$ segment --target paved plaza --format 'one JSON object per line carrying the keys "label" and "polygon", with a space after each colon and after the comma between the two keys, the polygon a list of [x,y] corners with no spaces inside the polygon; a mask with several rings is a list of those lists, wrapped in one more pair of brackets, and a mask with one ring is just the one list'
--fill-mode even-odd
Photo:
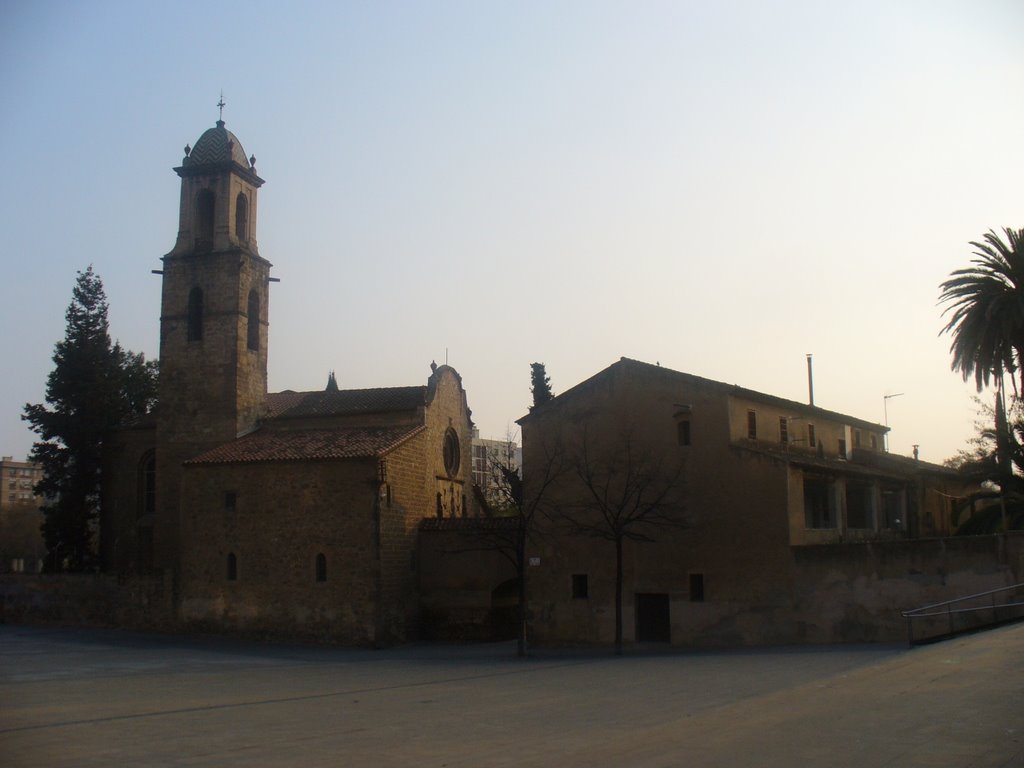
{"label": "paved plaza", "polygon": [[1024,624],[911,650],[893,646],[846,646],[697,652],[645,649],[617,659],[602,652],[542,652],[526,661],[514,658],[512,645],[420,646],[378,651],[277,645],[98,631],[1,625],[0,630],[0,766],[672,766],[1024,766]]}

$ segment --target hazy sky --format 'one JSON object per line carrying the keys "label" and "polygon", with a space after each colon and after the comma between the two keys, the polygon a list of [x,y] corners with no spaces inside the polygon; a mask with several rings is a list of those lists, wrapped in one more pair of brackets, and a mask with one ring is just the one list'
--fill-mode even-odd
{"label": "hazy sky", "polygon": [[801,401],[807,397],[805,353],[814,353],[816,403],[882,423],[884,394],[906,393],[889,401],[890,449],[939,462],[959,449],[973,430],[972,388],[950,371],[936,287],[989,228],[1024,227],[1024,4],[1018,0],[946,2],[602,2],[122,3],[5,0],[0,6],[0,144],[6,151],[0,183],[0,452],[23,457],[33,439],[19,418],[24,402],[40,402],[77,270],[93,263],[108,291],[112,334],[132,350],[158,355],[159,260],[176,241],[181,150],[215,123],[220,89],[228,103],[223,116],[267,182],[259,194],[259,251],[275,265],[270,307],[270,389],[320,389],[333,368],[343,388],[425,384],[431,359],[459,369],[481,434],[498,438],[527,410],[530,362],[544,361],[557,394],[625,355]]}

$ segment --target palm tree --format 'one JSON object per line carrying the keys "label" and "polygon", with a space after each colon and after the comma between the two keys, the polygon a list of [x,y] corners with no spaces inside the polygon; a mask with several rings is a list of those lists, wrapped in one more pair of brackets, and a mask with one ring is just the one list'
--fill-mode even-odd
{"label": "palm tree", "polygon": [[[995,428],[982,437],[994,443],[994,453],[963,469],[968,477],[973,473],[997,481],[999,504],[972,516],[957,532],[980,533],[983,528],[1017,528],[1023,523],[1021,483],[1014,470],[1022,468],[1020,421],[1011,427],[1006,415],[1004,395],[1004,374],[1010,374],[1015,390],[1024,394],[1024,231],[1004,227],[1005,243],[993,229],[979,242],[969,243],[976,249],[970,267],[955,271],[941,285],[940,303],[948,304],[942,315],[950,317],[942,332],[952,333],[952,369],[961,373],[965,382],[973,375],[979,393],[993,378],[996,385]],[[1021,371],[1021,389],[1017,390],[1016,371]],[[971,496],[972,511],[977,499]],[[990,490],[981,495],[994,496]]]}
{"label": "palm tree", "polygon": [[950,318],[942,332],[952,333],[952,369],[961,373],[966,382],[973,374],[979,393],[993,377],[999,383],[1004,373],[1015,374],[1019,369],[1022,373],[1022,391],[1024,391],[1024,229],[1004,228],[1006,242],[992,229],[984,237],[984,242],[970,242],[976,250],[970,267],[954,271],[941,286],[940,302],[948,305],[942,314]]}

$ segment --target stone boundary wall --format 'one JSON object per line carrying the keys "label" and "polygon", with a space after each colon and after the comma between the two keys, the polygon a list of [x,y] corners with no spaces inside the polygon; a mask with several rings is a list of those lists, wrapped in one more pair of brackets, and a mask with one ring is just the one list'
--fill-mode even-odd
{"label": "stone boundary wall", "polygon": [[169,588],[159,579],[138,579],[120,582],[116,577],[99,574],[0,574],[0,623],[50,624],[91,627],[111,627],[165,631],[176,629]]}
{"label": "stone boundary wall", "polygon": [[[1001,535],[793,547],[795,569],[791,583],[775,588],[775,600],[766,605],[673,603],[673,607],[699,607],[717,614],[711,621],[692,621],[689,637],[673,622],[673,642],[682,645],[715,646],[789,643],[892,642],[906,639],[906,623],[900,611],[1017,583],[1024,582],[1024,531]],[[114,576],[87,574],[0,574],[0,622],[175,631],[182,627],[174,615],[171,586],[158,578],[120,581]],[[419,552],[421,609],[428,618],[424,639],[485,638],[487,616],[494,608],[492,589],[515,575],[495,552],[466,551],[463,530],[421,531]],[[723,619],[733,626],[730,632],[722,631]],[[738,621],[748,626],[739,632]],[[927,635],[927,625],[918,630]]]}
{"label": "stone boundary wall", "polygon": [[[900,612],[1024,582],[1024,532],[997,535],[795,547],[793,551],[797,574],[793,588],[793,612],[800,638],[813,642],[889,642],[907,639],[907,624]],[[945,632],[945,618],[939,622],[914,622],[917,636]],[[988,615],[965,614],[955,618],[957,630],[990,619]]]}
{"label": "stone boundary wall", "polygon": [[516,636],[518,609],[517,592],[513,590],[495,595],[495,590],[515,580],[515,570],[507,559],[479,539],[481,527],[497,526],[514,521],[497,518],[446,518],[425,520],[420,523],[418,545],[421,638],[428,641],[485,641],[510,639]]}

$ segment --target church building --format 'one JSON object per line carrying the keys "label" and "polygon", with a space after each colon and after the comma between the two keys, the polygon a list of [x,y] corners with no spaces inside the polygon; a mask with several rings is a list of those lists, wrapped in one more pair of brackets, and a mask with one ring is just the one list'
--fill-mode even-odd
{"label": "church building", "polygon": [[418,524],[426,517],[461,517],[471,513],[471,414],[459,374],[452,367],[431,365],[425,385],[339,391],[332,375],[324,391],[267,393],[270,264],[257,247],[257,196],[263,182],[236,136],[220,121],[203,133],[175,170],[181,180],[178,238],[162,262],[159,397],[155,413],[143,422],[123,428],[107,440],[100,542],[104,570],[157,587],[180,626],[323,638],[347,643],[374,644],[401,640],[413,634],[418,608],[415,552]]}

